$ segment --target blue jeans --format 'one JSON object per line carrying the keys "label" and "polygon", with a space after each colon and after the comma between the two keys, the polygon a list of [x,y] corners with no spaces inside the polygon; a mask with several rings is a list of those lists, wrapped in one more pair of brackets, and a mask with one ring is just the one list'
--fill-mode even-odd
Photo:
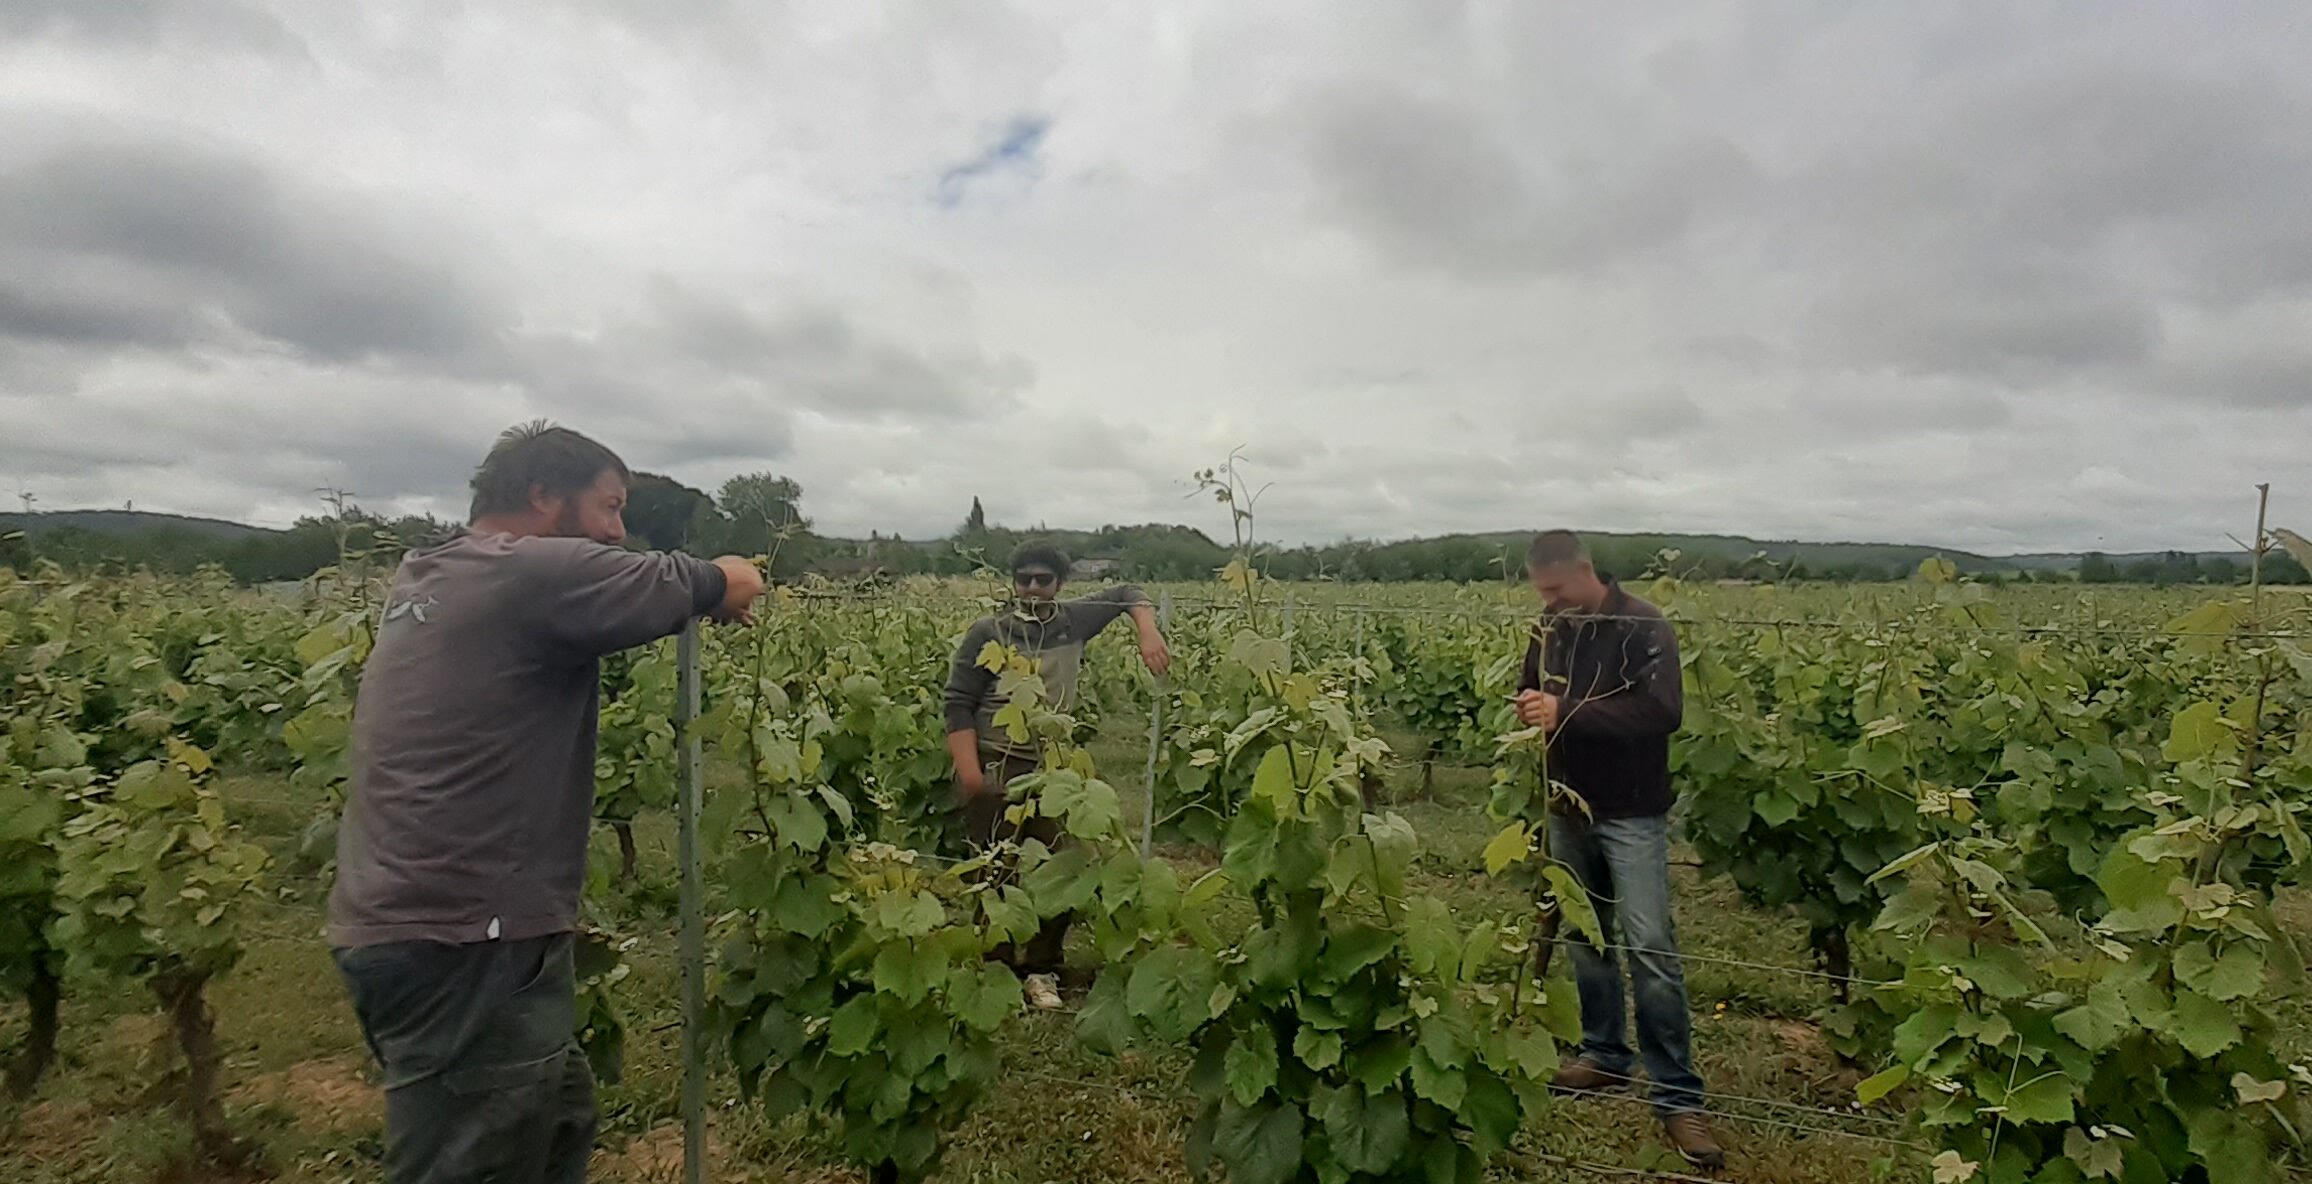
{"label": "blue jeans", "polygon": [[[1551,854],[1569,867],[1593,900],[1605,941],[1625,947],[1634,994],[1639,1052],[1652,1087],[1651,1100],[1658,1115],[1700,1111],[1704,1108],[1704,1084],[1693,1068],[1690,1012],[1672,920],[1668,868],[1668,818],[1594,819],[1553,815],[1550,821]],[[1623,977],[1614,950],[1599,951],[1577,933],[1568,937],[1584,1029],[1581,1054],[1607,1073],[1628,1077],[1634,1059],[1626,1038]]]}

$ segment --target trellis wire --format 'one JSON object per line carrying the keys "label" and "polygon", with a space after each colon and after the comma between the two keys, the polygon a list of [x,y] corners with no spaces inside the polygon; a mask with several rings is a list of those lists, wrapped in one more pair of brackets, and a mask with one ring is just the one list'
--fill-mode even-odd
{"label": "trellis wire", "polygon": [[1723,1177],[1709,1177],[1655,1169],[1610,1165],[1578,1160],[1548,1152],[1532,1151],[1512,1151],[1512,1158],[1525,1158],[1592,1175],[1669,1181],[1675,1184],[1723,1184]]}
{"label": "trellis wire", "polygon": [[[2223,638],[2290,640],[2312,639],[2312,630],[2179,630],[2160,625],[1991,624],[1902,618],[1854,619],[1707,615],[1695,616],[1669,615],[1670,624],[1683,630],[1707,626],[1903,632],[1939,632],[1981,635],[2103,636],[2146,639]],[[1458,618],[1497,618],[1509,623],[1539,617],[1535,607],[1514,605],[1398,605],[1356,601],[1300,603],[1294,598],[1295,613],[1345,614],[1358,612],[1392,616]],[[818,592],[796,595],[789,603],[800,607],[834,602],[977,606],[985,610],[992,599],[958,594],[895,591],[890,593]],[[1184,612],[1229,612],[1241,609],[1242,604],[1223,600],[1175,601],[1175,607]],[[1595,614],[1585,619],[1601,621],[1634,621],[1655,619],[1635,614]]]}

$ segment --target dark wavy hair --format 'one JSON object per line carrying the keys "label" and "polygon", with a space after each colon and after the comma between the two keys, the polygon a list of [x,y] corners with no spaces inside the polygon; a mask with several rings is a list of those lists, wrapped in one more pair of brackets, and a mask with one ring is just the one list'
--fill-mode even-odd
{"label": "dark wavy hair", "polygon": [[1011,570],[1015,575],[1024,568],[1039,567],[1049,570],[1056,576],[1064,580],[1070,571],[1070,559],[1055,545],[1045,540],[1035,540],[1024,543],[1014,552],[1011,562]]}
{"label": "dark wavy hair", "polygon": [[517,514],[530,509],[533,487],[550,496],[568,497],[594,485],[605,472],[615,472],[622,481],[632,483],[631,471],[617,454],[587,436],[541,419],[512,427],[503,432],[471,479],[471,519],[500,514]]}

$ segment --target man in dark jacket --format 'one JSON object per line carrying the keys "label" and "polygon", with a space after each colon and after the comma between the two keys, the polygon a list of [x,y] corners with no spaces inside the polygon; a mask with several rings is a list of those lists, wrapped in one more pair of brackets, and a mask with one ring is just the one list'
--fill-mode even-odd
{"label": "man in dark jacket", "polygon": [[[966,842],[983,848],[1010,834],[1004,822],[1009,782],[1038,770],[1041,754],[1032,743],[1016,742],[994,719],[1007,703],[996,674],[980,664],[981,653],[989,642],[1001,642],[1036,664],[1050,708],[1064,712],[1074,704],[1085,645],[1118,617],[1129,615],[1138,631],[1140,656],[1150,671],[1162,676],[1171,660],[1145,592],[1132,585],[1119,585],[1071,601],[1057,599],[1070,566],[1066,556],[1049,543],[1024,544],[1013,557],[1014,601],[1005,610],[981,619],[969,628],[955,655],[944,699],[946,741],[954,767],[960,829]],[[1060,1006],[1056,984],[1068,919],[1053,918],[1011,961],[1029,974],[1026,986],[1030,1002],[1047,1009]],[[1023,835],[1056,847],[1063,839],[1055,820],[1037,817],[1028,821]]]}
{"label": "man in dark jacket", "polygon": [[[1724,1158],[1703,1117],[1704,1087],[1692,1064],[1690,1012],[1671,914],[1668,868],[1669,741],[1682,719],[1681,669],[1675,632],[1660,610],[1600,576],[1577,535],[1557,530],[1536,537],[1528,554],[1528,574],[1548,613],[1527,646],[1516,702],[1520,720],[1549,733],[1549,774],[1581,798],[1551,810],[1550,853],[1569,867],[1590,895],[1609,947],[1617,937],[1628,956],[1641,1058],[1652,1085],[1652,1102],[1672,1145],[1696,1166],[1721,1167]],[[1625,1036],[1623,975],[1612,950],[1599,950],[1577,935],[1571,946],[1584,1029],[1583,1045],[1552,1082],[1562,1092],[1617,1090],[1629,1083],[1634,1058]]]}
{"label": "man in dark jacket", "polygon": [[600,656],[679,632],[696,615],[743,621],[764,583],[750,561],[621,550],[628,469],[610,450],[578,433],[540,423],[505,432],[475,475],[470,529],[445,543],[409,553],[398,570],[354,706],[351,778],[326,931],[367,1043],[382,1065],[387,1102],[384,1175],[390,1184],[576,1183],[583,1180],[596,1124],[591,1072],[575,1041],[573,948],[594,798]]}

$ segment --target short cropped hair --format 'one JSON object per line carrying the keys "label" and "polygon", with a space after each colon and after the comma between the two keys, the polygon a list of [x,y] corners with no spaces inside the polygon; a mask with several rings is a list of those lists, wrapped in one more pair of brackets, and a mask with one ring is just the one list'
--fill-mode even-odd
{"label": "short cropped hair", "polygon": [[1568,530],[1551,530],[1536,535],[1529,548],[1526,567],[1531,571],[1564,566],[1589,560],[1591,555],[1578,535]]}
{"label": "short cropped hair", "polygon": [[1047,541],[1037,540],[1022,544],[1014,553],[1011,563],[1011,570],[1015,574],[1027,568],[1043,568],[1064,579],[1070,571],[1070,562],[1067,556],[1055,545]]}
{"label": "short cropped hair", "polygon": [[473,520],[496,514],[522,513],[530,508],[533,487],[550,496],[568,497],[594,485],[605,472],[615,472],[622,481],[631,483],[632,475],[626,464],[611,450],[587,436],[541,419],[509,428],[499,438],[471,479]]}

